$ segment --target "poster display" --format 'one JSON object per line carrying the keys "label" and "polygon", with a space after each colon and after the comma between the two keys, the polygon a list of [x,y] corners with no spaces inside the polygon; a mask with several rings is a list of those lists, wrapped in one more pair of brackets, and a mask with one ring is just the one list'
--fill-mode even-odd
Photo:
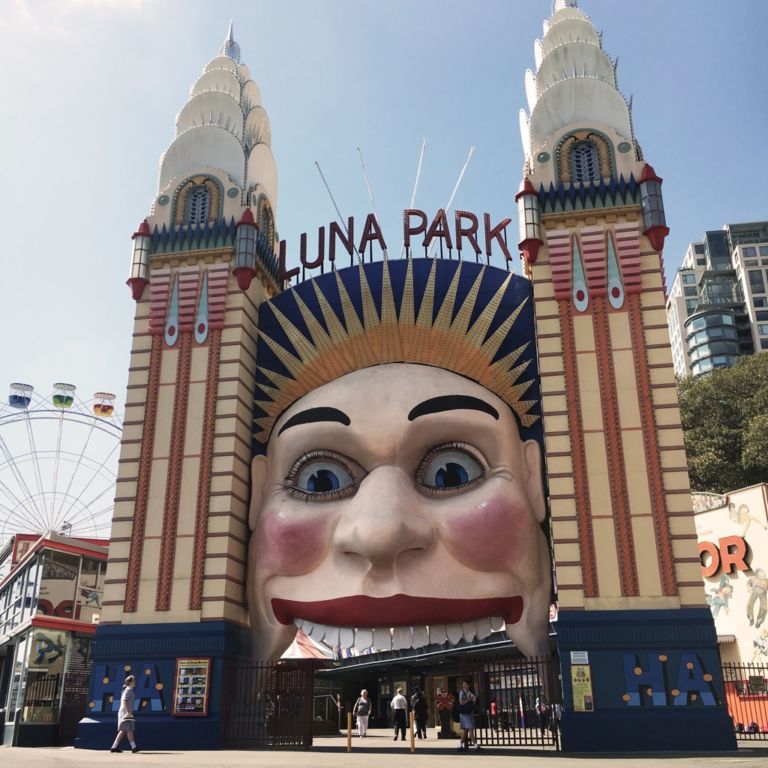
{"label": "poster display", "polygon": [[208,704],[210,685],[210,675],[211,657],[206,658],[177,658],[176,663],[175,690],[174,697],[173,714],[180,716],[206,716],[208,712]]}
{"label": "poster display", "polygon": [[577,712],[590,712],[594,711],[594,702],[591,677],[591,668],[589,664],[583,665],[571,665],[571,675],[573,702],[573,709]]}

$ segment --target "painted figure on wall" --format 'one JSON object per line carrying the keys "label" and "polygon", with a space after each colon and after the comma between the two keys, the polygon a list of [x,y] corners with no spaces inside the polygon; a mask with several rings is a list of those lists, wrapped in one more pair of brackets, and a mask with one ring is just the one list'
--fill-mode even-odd
{"label": "painted figure on wall", "polygon": [[331,273],[291,289],[261,306],[257,363],[257,454],[253,460],[248,593],[257,657],[278,657],[293,639],[297,627],[331,647],[385,650],[482,638],[503,627],[525,655],[546,654],[551,583],[539,401],[531,287],[523,278],[474,263],[420,259],[368,264]]}
{"label": "painted figure on wall", "polygon": [[[747,582],[747,588],[750,594],[747,602],[746,611],[750,626],[754,625],[756,629],[759,629],[764,621],[768,612],[768,579],[764,570],[759,567]],[[759,604],[755,614],[755,603]]]}
{"label": "painted figure on wall", "polygon": [[714,619],[719,615],[721,608],[727,616],[730,609],[730,601],[733,594],[733,587],[730,578],[726,573],[721,576],[717,586],[705,597],[709,605]]}
{"label": "painted figure on wall", "polygon": [[746,536],[752,522],[754,522],[765,530],[767,526],[757,518],[750,514],[749,507],[745,504],[741,504],[737,507],[733,501],[728,504],[729,512],[729,516],[732,521],[743,526],[741,533],[742,538]]}

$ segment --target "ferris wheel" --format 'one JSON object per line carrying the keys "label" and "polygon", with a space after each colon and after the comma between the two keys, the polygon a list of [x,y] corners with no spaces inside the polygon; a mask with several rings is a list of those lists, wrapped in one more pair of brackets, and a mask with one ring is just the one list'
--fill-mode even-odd
{"label": "ferris wheel", "polygon": [[11,535],[18,533],[46,534],[50,531],[85,538],[109,538],[123,422],[115,410],[115,395],[99,391],[88,401],[81,401],[73,384],[55,383],[52,392],[43,398],[30,384],[12,383],[7,403],[0,405],[0,552]]}

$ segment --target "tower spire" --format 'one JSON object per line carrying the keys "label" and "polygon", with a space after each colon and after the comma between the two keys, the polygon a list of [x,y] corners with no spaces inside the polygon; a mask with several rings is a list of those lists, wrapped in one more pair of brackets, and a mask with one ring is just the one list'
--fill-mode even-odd
{"label": "tower spire", "polygon": [[225,56],[240,64],[240,45],[234,40],[233,31],[233,21],[231,20],[229,25],[227,37],[219,50],[219,56]]}

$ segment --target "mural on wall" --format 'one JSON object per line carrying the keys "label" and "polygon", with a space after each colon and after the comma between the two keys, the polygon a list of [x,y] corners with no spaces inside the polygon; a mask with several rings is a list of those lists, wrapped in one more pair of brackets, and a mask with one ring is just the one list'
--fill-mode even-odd
{"label": "mural on wall", "polygon": [[547,631],[552,589],[531,283],[521,277],[476,263],[408,258],[338,270],[293,287],[260,307],[256,404],[256,444],[251,476],[249,601],[257,658],[278,657],[292,641],[298,629],[339,652],[395,649],[482,639],[502,628],[526,655],[548,654]]}
{"label": "mural on wall", "polygon": [[[718,501],[710,494],[693,494],[696,513],[696,526],[707,602],[714,617],[718,636],[736,639],[722,646],[723,658],[728,661],[768,661],[768,575],[768,506],[765,483],[719,497],[719,504],[712,506]],[[696,498],[700,496],[707,496],[704,501]]]}
{"label": "mural on wall", "polygon": [[93,690],[89,708],[92,713],[117,712],[120,705],[120,699],[125,677],[131,673],[136,677],[135,696],[135,711],[163,712],[168,710],[168,700],[166,694],[167,682],[172,682],[175,662],[171,659],[158,662],[127,663],[123,665],[105,664],[95,664],[92,680]]}

